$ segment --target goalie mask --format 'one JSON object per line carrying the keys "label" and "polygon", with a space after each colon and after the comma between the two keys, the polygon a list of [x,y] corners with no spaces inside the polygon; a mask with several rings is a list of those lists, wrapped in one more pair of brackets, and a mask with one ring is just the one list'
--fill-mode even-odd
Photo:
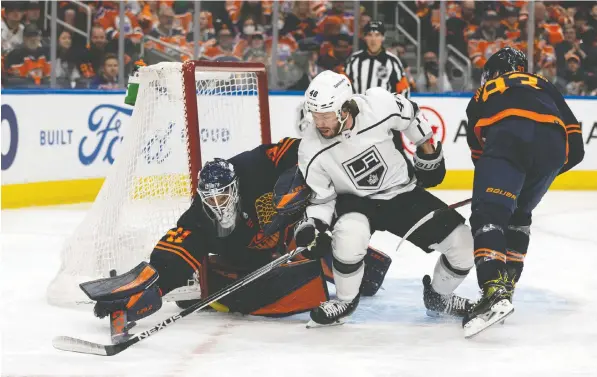
{"label": "goalie mask", "polygon": [[215,223],[220,237],[224,237],[233,232],[236,222],[239,210],[240,198],[238,188],[238,178],[231,163],[226,160],[217,158],[209,162],[204,166],[199,175],[198,192],[202,201],[204,209],[207,214]]}

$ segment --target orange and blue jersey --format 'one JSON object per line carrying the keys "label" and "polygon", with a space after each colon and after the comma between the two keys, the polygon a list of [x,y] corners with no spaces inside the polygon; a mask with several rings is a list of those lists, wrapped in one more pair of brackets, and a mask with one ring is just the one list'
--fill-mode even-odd
{"label": "orange and blue jersey", "polygon": [[466,111],[468,119],[467,132],[467,140],[472,153],[473,163],[481,157],[485,140],[485,129],[494,125],[507,118],[520,118],[529,119],[537,123],[560,129],[566,141],[567,161],[563,169],[565,171],[577,164],[584,148],[580,126],[578,121],[568,106],[564,98],[554,85],[540,75],[513,71],[486,82],[484,86],[478,89],[469,103]]}

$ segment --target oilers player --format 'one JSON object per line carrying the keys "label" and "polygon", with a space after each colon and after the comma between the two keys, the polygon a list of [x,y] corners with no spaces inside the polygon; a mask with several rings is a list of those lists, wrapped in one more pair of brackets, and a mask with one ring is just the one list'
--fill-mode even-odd
{"label": "oilers player", "polygon": [[532,213],[557,175],[564,173],[580,162],[584,155],[583,140],[579,123],[556,87],[543,77],[527,72],[527,57],[520,51],[509,46],[497,52],[486,62],[482,76],[482,83],[467,107],[468,124],[467,137],[475,167],[472,207],[470,222],[474,238],[474,256],[479,287],[484,291],[482,297],[463,319],[464,334],[468,339],[501,320],[513,312],[512,297],[515,286],[520,279],[529,242]]}
{"label": "oilers player", "polygon": [[[418,185],[417,180],[425,187],[440,184],[445,174],[445,166],[440,142],[435,148],[430,141],[432,134],[431,127],[420,114],[418,106],[400,94],[392,94],[382,88],[371,88],[364,93],[354,95],[348,77],[326,70],[314,78],[305,94],[305,106],[312,116],[315,127],[305,129],[299,150],[299,167],[313,192],[310,205],[306,208],[306,217],[295,229],[295,239],[298,246],[307,246],[312,257],[321,256],[331,247],[333,256],[333,269],[337,299],[324,302],[311,312],[310,326],[341,324],[357,307],[361,293],[359,288],[364,274],[364,258],[371,233],[377,230],[386,230],[403,237],[408,229],[429,212],[447,205]],[[470,301],[452,294],[473,267],[471,232],[455,209],[421,226],[408,240],[427,252],[438,250],[440,254],[432,278],[424,276],[424,303],[429,310],[461,316],[470,308]],[[401,131],[418,147],[414,158],[416,174],[408,169],[405,159],[394,147],[392,130]]]}

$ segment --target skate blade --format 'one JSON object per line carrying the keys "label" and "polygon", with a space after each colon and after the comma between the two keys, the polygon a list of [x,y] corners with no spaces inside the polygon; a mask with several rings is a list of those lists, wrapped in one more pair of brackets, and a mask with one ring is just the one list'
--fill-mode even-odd
{"label": "skate blade", "polygon": [[437,318],[442,316],[442,313],[433,310],[427,309],[426,314],[430,317]]}
{"label": "skate blade", "polygon": [[312,320],[309,321],[306,325],[306,327],[307,329],[324,327],[331,327],[341,325],[345,323],[345,319],[343,318],[329,324],[322,324],[315,322]]}
{"label": "skate blade", "polygon": [[427,316],[432,318],[447,319],[461,319],[465,316],[456,314],[446,313],[433,310],[427,309],[426,314]]}
{"label": "skate blade", "polygon": [[514,312],[514,306],[507,300],[503,300],[493,305],[489,314],[483,317],[477,317],[468,322],[464,327],[464,338],[469,339],[484,331],[495,324],[504,320]]}

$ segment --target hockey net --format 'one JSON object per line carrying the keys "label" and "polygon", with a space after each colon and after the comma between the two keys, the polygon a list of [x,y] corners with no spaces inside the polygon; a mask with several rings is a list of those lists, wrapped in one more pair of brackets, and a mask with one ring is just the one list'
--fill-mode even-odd
{"label": "hockey net", "polygon": [[77,285],[82,282],[109,276],[110,271],[126,272],[143,260],[148,260],[151,250],[167,230],[176,226],[177,219],[189,206],[196,187],[198,173],[202,164],[216,157],[227,158],[263,143],[270,143],[269,112],[265,69],[262,64],[188,61],[184,63],[163,63],[141,68],[139,75],[139,90],[131,121],[123,133],[123,139],[114,163],[96,199],[86,217],[63,247],[59,272],[48,288],[48,301],[54,305],[66,306],[90,302]]}

